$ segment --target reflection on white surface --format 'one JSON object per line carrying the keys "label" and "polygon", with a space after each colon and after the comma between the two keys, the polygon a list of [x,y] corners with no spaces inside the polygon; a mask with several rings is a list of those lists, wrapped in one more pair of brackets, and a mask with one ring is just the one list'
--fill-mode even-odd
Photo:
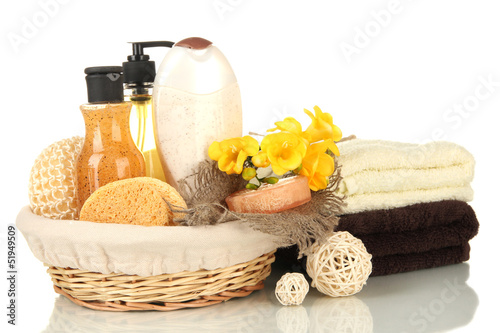
{"label": "reflection on white surface", "polygon": [[78,306],[62,296],[57,297],[49,325],[44,332],[49,333],[64,332],[168,332],[262,332],[262,328],[274,324],[272,306],[264,292],[253,294],[244,299],[239,299],[213,306],[195,309],[187,309],[165,312],[156,311],[136,312],[117,312],[97,311]]}
{"label": "reflection on white surface", "polygon": [[307,333],[309,326],[309,320],[307,311],[304,307],[299,305],[300,306],[285,306],[280,309],[276,312],[276,321],[278,329],[282,332],[287,333]]}
{"label": "reflection on white surface", "polygon": [[315,300],[311,308],[311,332],[337,332],[341,333],[345,332],[368,333],[373,333],[373,319],[370,310],[366,304],[355,296],[334,298],[328,297],[322,297]]}
{"label": "reflection on white surface", "polygon": [[469,264],[459,264],[448,266],[388,276],[370,278],[367,285],[359,295],[362,300],[368,305],[374,319],[374,332],[445,332],[468,324],[473,318],[479,303],[478,297],[473,289],[466,284],[469,276]]}
{"label": "reflection on white surface", "polygon": [[466,283],[469,273],[468,263],[389,276],[370,278],[364,289],[355,296],[339,298],[330,298],[312,289],[301,306],[283,306],[275,299],[274,292],[275,283],[285,272],[277,267],[266,282],[266,289],[241,299],[234,299],[222,304],[196,309],[186,309],[168,312],[109,312],[92,310],[78,306],[61,296],[56,299],[53,311],[45,333],[66,332],[261,332],[362,332],[426,332],[447,331],[467,324],[473,317],[478,305],[477,295]]}

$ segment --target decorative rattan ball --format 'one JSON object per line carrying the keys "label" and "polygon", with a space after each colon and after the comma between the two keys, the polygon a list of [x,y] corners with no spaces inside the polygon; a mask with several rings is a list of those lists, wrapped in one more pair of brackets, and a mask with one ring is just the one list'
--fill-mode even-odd
{"label": "decorative rattan ball", "polygon": [[277,283],[275,290],[275,294],[279,302],[283,305],[300,305],[305,298],[309,290],[309,285],[303,274],[299,273],[288,273],[283,275]]}
{"label": "decorative rattan ball", "polygon": [[308,255],[306,268],[308,274],[312,279],[311,285],[316,288],[321,292],[332,297],[347,296],[358,293],[363,287],[372,271],[371,256],[367,251],[361,240],[353,236],[348,232],[336,232],[325,242],[321,244],[315,243],[311,249],[312,255]]}
{"label": "decorative rattan ball", "polygon": [[76,182],[76,162],[84,141],[83,137],[74,137],[56,142],[45,148],[37,158],[31,170],[29,181],[29,193],[30,207],[35,214],[54,219],[77,219]]}

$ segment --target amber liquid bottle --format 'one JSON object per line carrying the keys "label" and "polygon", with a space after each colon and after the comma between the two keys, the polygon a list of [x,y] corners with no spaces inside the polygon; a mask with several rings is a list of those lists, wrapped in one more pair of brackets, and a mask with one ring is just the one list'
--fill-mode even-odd
{"label": "amber liquid bottle", "polygon": [[100,187],[114,181],[128,178],[146,176],[146,171],[144,158],[132,139],[129,122],[132,103],[123,101],[123,88],[122,67],[116,66],[107,67],[92,67],[85,69],[88,93],[88,104],[84,104],[80,108],[85,121],[85,140],[80,154],[77,161],[77,189],[78,209],[80,209],[91,194]]}

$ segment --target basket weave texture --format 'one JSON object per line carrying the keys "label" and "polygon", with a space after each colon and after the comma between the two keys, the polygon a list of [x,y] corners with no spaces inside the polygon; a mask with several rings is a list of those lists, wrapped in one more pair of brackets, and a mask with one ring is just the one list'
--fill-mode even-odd
{"label": "basket weave texture", "polygon": [[55,292],[65,296],[78,305],[98,310],[117,311],[141,311],[148,310],[167,311],[185,308],[194,308],[207,306],[223,302],[235,297],[244,297],[256,290],[263,289],[264,285],[263,281],[270,275],[271,265],[275,259],[273,251],[248,262],[214,270],[203,270],[143,277],[135,275],[115,274],[104,274],[75,269],[50,266],[47,271],[53,280]]}

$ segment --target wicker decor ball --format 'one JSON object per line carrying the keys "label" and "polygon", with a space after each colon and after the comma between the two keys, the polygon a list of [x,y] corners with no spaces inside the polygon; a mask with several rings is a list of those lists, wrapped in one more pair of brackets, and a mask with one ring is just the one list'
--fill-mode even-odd
{"label": "wicker decor ball", "polygon": [[74,137],[56,142],[45,148],[37,158],[31,170],[29,181],[29,197],[31,209],[35,214],[54,219],[77,219],[76,182],[76,161],[81,150],[84,139],[81,137]]}
{"label": "wicker decor ball", "polygon": [[325,242],[321,244],[315,243],[311,249],[312,255],[308,255],[306,269],[308,274],[312,279],[311,285],[316,288],[321,292],[332,297],[345,296],[356,294],[362,289],[372,271],[371,256],[367,251],[361,240],[353,236],[348,232],[336,232]]}
{"label": "wicker decor ball", "polygon": [[300,305],[305,298],[309,290],[309,285],[303,274],[299,273],[288,273],[283,275],[277,283],[275,290],[275,294],[279,302],[283,305]]}

